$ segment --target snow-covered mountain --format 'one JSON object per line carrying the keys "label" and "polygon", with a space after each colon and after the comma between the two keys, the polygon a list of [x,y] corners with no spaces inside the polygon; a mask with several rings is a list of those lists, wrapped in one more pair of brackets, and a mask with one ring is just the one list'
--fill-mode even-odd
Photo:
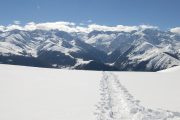
{"label": "snow-covered mountain", "polygon": [[157,29],[147,28],[148,29],[133,30],[135,31],[127,32],[117,32],[104,31],[106,32],[100,31],[94,31],[90,33],[89,34],[87,42],[88,43],[95,47],[100,49],[108,54],[108,58],[106,62],[110,63],[110,64],[115,66],[121,70],[128,70],[155,71],[168,68],[173,66],[177,66],[180,65],[180,42],[179,35],[173,33],[169,31],[161,31]]}
{"label": "snow-covered mountain", "polygon": [[[0,34],[1,37],[0,42],[0,59],[2,63],[14,64],[27,65],[45,67],[69,68],[75,68],[84,69],[80,66],[82,65],[90,63],[94,63],[96,61],[97,65],[97,67],[99,63],[101,67],[102,66],[101,64],[106,67],[107,65],[103,64],[103,61],[106,59],[107,55],[103,52],[95,48],[79,39],[64,31],[54,30],[47,31],[45,30],[23,31],[21,30],[11,30],[13,31],[4,32]],[[110,68],[114,68],[112,67],[108,66]],[[93,69],[97,69],[95,68],[90,68]]]}
{"label": "snow-covered mountain", "polygon": [[[145,27],[139,26],[138,29],[124,30],[119,30],[114,28],[100,27],[101,29],[96,28],[100,26],[90,26],[86,30],[81,28],[81,30],[77,31],[68,30],[60,29],[39,29],[37,28],[32,30],[19,28],[7,30],[2,30],[0,33],[0,62],[7,64],[14,64],[31,66],[63,68],[78,69],[101,70],[120,70],[151,71],[155,71],[164,69],[180,65],[180,34],[167,31],[162,31],[156,28],[152,27]],[[73,25],[67,27],[73,28]]]}

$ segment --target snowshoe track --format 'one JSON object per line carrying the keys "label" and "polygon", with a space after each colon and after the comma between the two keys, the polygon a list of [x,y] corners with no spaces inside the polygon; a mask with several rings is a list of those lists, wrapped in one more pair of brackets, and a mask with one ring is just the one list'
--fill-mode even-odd
{"label": "snowshoe track", "polygon": [[180,120],[180,113],[176,112],[170,112],[172,111],[157,109],[159,110],[154,110],[146,108],[140,105],[138,100],[135,100],[134,98],[120,82],[120,81],[113,73],[107,72],[103,72],[103,76],[101,80],[100,85],[101,97],[99,102],[96,106],[96,110],[95,114],[97,118],[97,120]]}

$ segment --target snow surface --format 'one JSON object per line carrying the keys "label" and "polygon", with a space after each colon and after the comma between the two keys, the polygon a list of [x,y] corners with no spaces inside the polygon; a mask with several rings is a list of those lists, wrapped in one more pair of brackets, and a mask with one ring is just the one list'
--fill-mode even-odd
{"label": "snow surface", "polygon": [[24,67],[5,65],[0,65],[0,120],[94,120],[96,119],[93,113],[95,108],[94,104],[95,105],[99,99],[99,82],[102,75],[97,72],[72,71],[67,70],[47,69],[28,67]]}
{"label": "snow surface", "polygon": [[174,67],[167,69],[159,71],[160,72],[176,72],[180,71],[180,66],[175,66],[177,67]]}
{"label": "snow surface", "polygon": [[179,77],[180,70],[173,72],[148,72],[105,72],[69,70],[65,70],[41,68],[6,65],[0,65],[0,120],[180,120],[180,88],[179,86],[180,82]]}
{"label": "snow surface", "polygon": [[103,77],[101,81],[101,95],[102,95],[100,104],[96,106],[98,107],[99,112],[97,112],[97,116],[98,120],[180,120],[180,113],[176,112],[173,112],[165,110],[160,109],[156,110],[146,108],[139,104],[139,100],[134,99],[134,98],[128,91],[120,82],[118,78],[114,74],[105,72],[107,73],[104,73]]}

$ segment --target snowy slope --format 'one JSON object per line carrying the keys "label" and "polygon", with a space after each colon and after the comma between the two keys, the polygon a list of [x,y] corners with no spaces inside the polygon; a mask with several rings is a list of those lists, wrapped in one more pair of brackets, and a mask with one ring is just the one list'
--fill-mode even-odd
{"label": "snowy slope", "polygon": [[122,70],[134,70],[138,69],[142,71],[145,69],[145,70],[150,71],[155,71],[164,69],[169,68],[173,66],[175,66],[180,65],[180,60],[168,54],[166,50],[158,48],[158,47],[148,42],[140,41],[142,42],[137,42],[132,46],[124,53],[119,57],[117,59],[114,64],[116,65],[114,66],[118,66],[122,68]]}
{"label": "snowy slope", "polygon": [[13,30],[0,34],[1,38],[2,37],[0,40],[0,46],[1,50],[0,52],[3,54],[7,54],[9,53],[17,55],[24,55],[29,54],[35,57],[37,56],[38,52],[45,50],[46,51],[58,51],[66,55],[70,56],[70,52],[76,52],[82,50],[81,46],[76,45],[76,41],[72,37],[70,34],[63,31],[55,31],[57,30],[51,31],[45,31],[41,30],[29,31]]}
{"label": "snowy slope", "polygon": [[95,120],[95,117],[93,113],[95,110],[95,105],[99,99],[99,82],[102,75],[97,72],[72,71],[65,70],[45,69],[25,67],[21,67],[5,65],[0,65],[0,116],[0,120],[62,120]]}
{"label": "snowy slope", "polygon": [[13,120],[53,120],[57,120],[61,119],[66,120],[117,120],[121,119],[124,120],[180,120],[180,108],[179,103],[180,99],[179,86],[180,82],[178,77],[179,71],[171,73],[161,73],[125,72],[104,72],[86,71],[64,70],[17,66],[7,65],[0,65],[0,104],[0,119]]}
{"label": "snowy slope", "polygon": [[160,72],[180,72],[180,66],[177,66],[167,69],[159,71]]}
{"label": "snowy slope", "polygon": [[128,73],[124,72],[120,73],[116,73],[116,74],[121,82],[126,88],[136,99],[140,100],[142,105],[146,107],[155,109],[156,108],[171,110],[176,111],[180,111],[180,103],[179,105],[180,97],[180,92],[179,87],[180,81],[179,76],[180,72],[179,70],[175,72],[160,72],[152,73],[154,72],[144,73],[139,72],[135,73]]}
{"label": "snowy slope", "polygon": [[157,29],[149,28],[151,29],[147,28],[146,29],[142,29],[136,30],[130,32],[106,31],[92,31],[92,32],[88,34],[88,39],[86,39],[86,42],[94,46],[95,47],[104,51],[109,55],[107,62],[124,71],[156,71],[172,67],[173,66],[180,65],[179,50],[180,49],[179,38],[174,34],[168,31],[162,31]]}
{"label": "snowy slope", "polygon": [[[9,64],[24,65],[31,66],[59,68],[74,68],[75,70],[76,65],[80,63],[79,59],[81,59],[83,65],[85,61],[102,61],[105,59],[106,55],[105,53],[80,40],[77,38],[72,36],[72,33],[64,32],[66,31],[52,30],[36,30],[32,31],[14,30],[10,30],[12,31],[8,31],[0,33],[0,63]],[[29,61],[26,60],[28,59]]]}
{"label": "snowy slope", "polygon": [[121,82],[118,78],[118,77],[111,73],[104,73],[103,78],[101,82],[101,93],[102,95],[101,99],[101,103],[97,108],[99,109],[98,118],[104,120],[149,120],[179,120],[180,118],[180,113],[176,112],[169,111],[161,109],[154,110],[143,106],[140,103],[140,101],[135,99],[121,83]]}

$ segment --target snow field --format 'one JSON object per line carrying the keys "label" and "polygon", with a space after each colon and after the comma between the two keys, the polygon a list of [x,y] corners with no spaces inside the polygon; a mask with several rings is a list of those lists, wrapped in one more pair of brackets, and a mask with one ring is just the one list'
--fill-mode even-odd
{"label": "snow field", "polygon": [[179,70],[168,72],[155,72],[157,73],[149,72],[103,72],[76,70],[65,70],[41,68],[6,65],[0,65],[0,120],[60,120],[58,119],[67,120],[138,120],[180,120],[180,89]]}

